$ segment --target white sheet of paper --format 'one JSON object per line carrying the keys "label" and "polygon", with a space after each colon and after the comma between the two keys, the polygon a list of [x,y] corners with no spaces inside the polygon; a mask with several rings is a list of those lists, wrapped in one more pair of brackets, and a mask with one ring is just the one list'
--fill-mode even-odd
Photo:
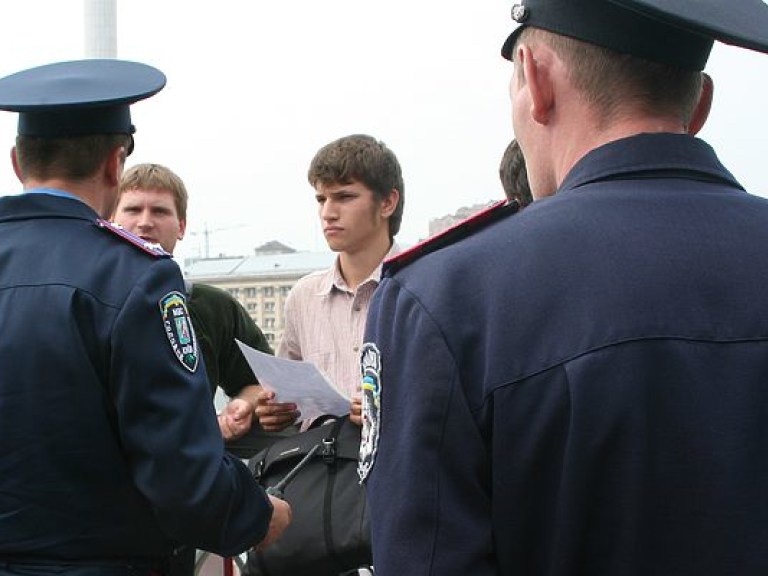
{"label": "white sheet of paper", "polygon": [[301,414],[301,421],[328,414],[339,416],[349,413],[351,400],[345,395],[311,362],[279,358],[254,349],[236,339],[238,345],[260,384],[267,390],[274,391],[278,402],[291,402],[296,403]]}

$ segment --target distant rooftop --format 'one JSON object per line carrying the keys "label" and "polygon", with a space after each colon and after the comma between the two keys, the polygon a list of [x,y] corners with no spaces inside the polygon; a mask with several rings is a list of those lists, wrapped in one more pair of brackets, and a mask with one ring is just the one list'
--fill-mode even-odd
{"label": "distant rooftop", "polygon": [[296,250],[278,241],[270,241],[256,248],[254,251],[256,255],[263,255],[282,254],[295,253]]}
{"label": "distant rooftop", "polygon": [[314,271],[330,267],[335,260],[336,254],[330,251],[316,252],[262,253],[257,248],[255,256],[212,258],[186,261],[184,267],[184,275],[188,278],[219,278],[249,276],[302,275]]}

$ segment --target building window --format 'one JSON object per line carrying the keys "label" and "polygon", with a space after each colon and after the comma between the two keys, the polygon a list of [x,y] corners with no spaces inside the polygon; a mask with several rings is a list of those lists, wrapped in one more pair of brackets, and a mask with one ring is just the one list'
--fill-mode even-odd
{"label": "building window", "polygon": [[247,306],[247,310],[250,312],[254,311],[257,309],[257,305],[253,303],[248,303]]}
{"label": "building window", "polygon": [[227,292],[233,296],[235,298],[239,298],[240,290],[239,286],[234,288],[227,288]]}
{"label": "building window", "polygon": [[245,288],[245,297],[250,298],[256,297],[258,293],[258,289],[254,287],[247,287],[249,288]]}
{"label": "building window", "polygon": [[263,293],[265,297],[273,297],[274,295],[274,287],[270,286],[268,286],[263,288]]}
{"label": "building window", "polygon": [[275,310],[275,303],[273,302],[266,302],[264,305],[264,311],[267,312],[274,312]]}

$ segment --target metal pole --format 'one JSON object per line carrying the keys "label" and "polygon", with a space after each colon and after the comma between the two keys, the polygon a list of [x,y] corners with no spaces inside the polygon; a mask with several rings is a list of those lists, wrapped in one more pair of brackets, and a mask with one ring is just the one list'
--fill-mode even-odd
{"label": "metal pole", "polygon": [[117,58],[117,0],[84,0],[84,8],[85,24],[84,28],[85,38],[85,58]]}

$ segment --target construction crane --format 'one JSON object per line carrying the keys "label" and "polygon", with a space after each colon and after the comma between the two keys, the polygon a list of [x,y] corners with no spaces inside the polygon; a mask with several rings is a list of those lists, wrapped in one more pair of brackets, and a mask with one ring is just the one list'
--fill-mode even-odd
{"label": "construction crane", "polygon": [[203,236],[203,241],[204,253],[203,257],[207,260],[210,256],[210,236],[215,233],[244,227],[247,225],[243,224],[238,224],[229,226],[219,227],[211,229],[209,228],[206,222],[203,229],[201,232],[189,232],[189,236]]}

